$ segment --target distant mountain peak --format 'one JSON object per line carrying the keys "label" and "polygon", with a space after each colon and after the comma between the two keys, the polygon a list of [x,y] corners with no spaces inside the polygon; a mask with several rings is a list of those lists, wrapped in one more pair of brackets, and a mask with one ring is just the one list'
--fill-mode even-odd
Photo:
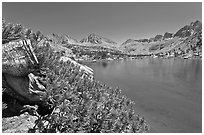
{"label": "distant mountain peak", "polygon": [[166,32],[163,37],[163,39],[168,39],[172,38],[173,34],[173,33]]}
{"label": "distant mountain peak", "polygon": [[126,41],[121,44],[123,45],[134,42],[136,40],[132,39],[127,39]]}
{"label": "distant mountain peak", "polygon": [[178,30],[174,35],[174,37],[178,37],[182,38],[187,37],[194,35],[200,31],[202,31],[202,23],[198,20],[194,21],[196,22],[191,22],[190,25],[187,25]]}
{"label": "distant mountain peak", "polygon": [[203,24],[198,20],[194,21],[196,22],[191,22],[190,26],[199,26]]}
{"label": "distant mountain peak", "polygon": [[117,44],[117,43],[107,38],[101,36],[95,33],[92,33],[90,34],[89,35],[87,38],[83,38],[80,42],[82,43],[86,43],[89,42],[87,43],[98,44],[106,43],[111,44],[115,44],[113,45]]}
{"label": "distant mountain peak", "polygon": [[98,36],[99,38],[99,35],[95,33],[90,33],[89,36]]}
{"label": "distant mountain peak", "polygon": [[50,39],[56,42],[56,43],[69,44],[76,44],[79,42],[77,40],[73,38],[69,35],[64,34],[63,36],[62,34],[60,35],[53,33],[52,35],[48,36],[49,38]]}

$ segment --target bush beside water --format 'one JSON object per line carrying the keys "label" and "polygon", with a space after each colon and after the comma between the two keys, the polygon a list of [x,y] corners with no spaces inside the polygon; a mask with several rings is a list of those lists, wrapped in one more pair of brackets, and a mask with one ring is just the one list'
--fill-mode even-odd
{"label": "bush beside water", "polygon": [[[117,133],[128,132],[126,133],[145,132],[149,129],[144,119],[135,114],[133,107],[134,103],[130,100],[121,94],[121,90],[112,88],[94,80],[89,79],[89,75],[84,75],[84,71],[79,71],[79,67],[69,62],[59,62],[60,57],[62,56],[61,53],[54,52],[49,46],[40,49],[35,45],[35,51],[40,63],[39,71],[45,76],[43,80],[46,85],[47,96],[46,101],[52,106],[53,110],[52,112],[43,116],[40,116],[38,120],[36,120],[36,124],[30,132],[67,133],[83,132],[88,133],[108,133],[112,132]],[[7,28],[2,30],[2,37],[7,37],[3,41],[8,42],[9,38],[8,37],[12,37],[12,33],[8,36],[3,36],[5,34],[9,34],[9,28],[5,26],[2,28]],[[33,38],[36,43],[40,36]],[[18,25],[13,25],[12,28],[18,27]],[[7,25],[4,22],[3,25]],[[35,33],[30,35],[36,35]]]}

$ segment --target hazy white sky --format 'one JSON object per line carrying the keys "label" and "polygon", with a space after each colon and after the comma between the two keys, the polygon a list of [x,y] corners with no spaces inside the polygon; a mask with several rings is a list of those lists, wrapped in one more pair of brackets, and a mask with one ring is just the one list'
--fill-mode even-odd
{"label": "hazy white sky", "polygon": [[39,30],[45,35],[53,33],[60,34],[67,34],[79,40],[87,36],[91,33],[95,33],[111,39],[116,42],[121,43],[125,41],[129,38],[137,39],[154,37],[157,34],[163,34],[166,32],[171,32],[175,33],[179,29],[185,25],[189,24],[194,21],[198,20],[202,21],[202,3],[194,3],[190,2],[186,3],[176,3],[178,2],[170,3],[157,3],[159,2],[153,3],[148,2],[144,3],[140,3],[136,2],[132,3],[120,3],[122,2],[114,3],[89,3],[91,2],[83,3],[68,3],[70,2],[62,3],[41,3],[32,3],[30,2],[26,3],[2,2],[2,13],[3,17],[7,22],[16,23],[22,23],[25,27],[29,27],[35,31]]}

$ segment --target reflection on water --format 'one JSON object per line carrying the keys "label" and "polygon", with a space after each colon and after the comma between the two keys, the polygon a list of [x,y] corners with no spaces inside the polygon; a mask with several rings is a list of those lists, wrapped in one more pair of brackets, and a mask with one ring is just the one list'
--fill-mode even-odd
{"label": "reflection on water", "polygon": [[136,112],[144,116],[151,127],[151,132],[202,132],[202,60],[200,59],[191,60],[173,59],[156,59],[148,58],[150,59],[130,60],[117,62],[99,63],[95,63],[90,66],[94,69],[95,73],[95,79],[108,84],[114,87],[119,86],[123,90],[123,94],[132,99],[136,103],[135,108]]}
{"label": "reflection on water", "polygon": [[107,67],[108,63],[106,62],[102,62],[102,65],[105,69]]}

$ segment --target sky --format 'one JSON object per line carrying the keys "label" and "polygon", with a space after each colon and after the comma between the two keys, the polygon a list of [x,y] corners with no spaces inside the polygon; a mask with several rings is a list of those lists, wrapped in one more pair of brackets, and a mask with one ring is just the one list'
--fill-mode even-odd
{"label": "sky", "polygon": [[162,3],[154,2],[147,2],[143,3],[135,2],[131,2],[101,3],[97,2],[93,3],[87,2],[82,3],[82,2],[73,3],[69,2],[48,2],[37,2],[39,3],[29,2],[25,3],[19,2],[2,2],[2,16],[7,22],[14,23],[19,23],[28,28],[31,28],[35,33],[38,29],[45,35],[54,33],[59,34],[66,34],[78,40],[87,37],[91,33],[95,33],[104,37],[106,37],[120,44],[124,42],[128,39],[134,39],[149,38],[154,37],[158,34],[162,35],[166,32],[170,32],[174,33],[184,26],[189,24],[197,20],[202,21],[202,2],[180,2],[182,3],[174,2],[173,3],[167,2]]}

